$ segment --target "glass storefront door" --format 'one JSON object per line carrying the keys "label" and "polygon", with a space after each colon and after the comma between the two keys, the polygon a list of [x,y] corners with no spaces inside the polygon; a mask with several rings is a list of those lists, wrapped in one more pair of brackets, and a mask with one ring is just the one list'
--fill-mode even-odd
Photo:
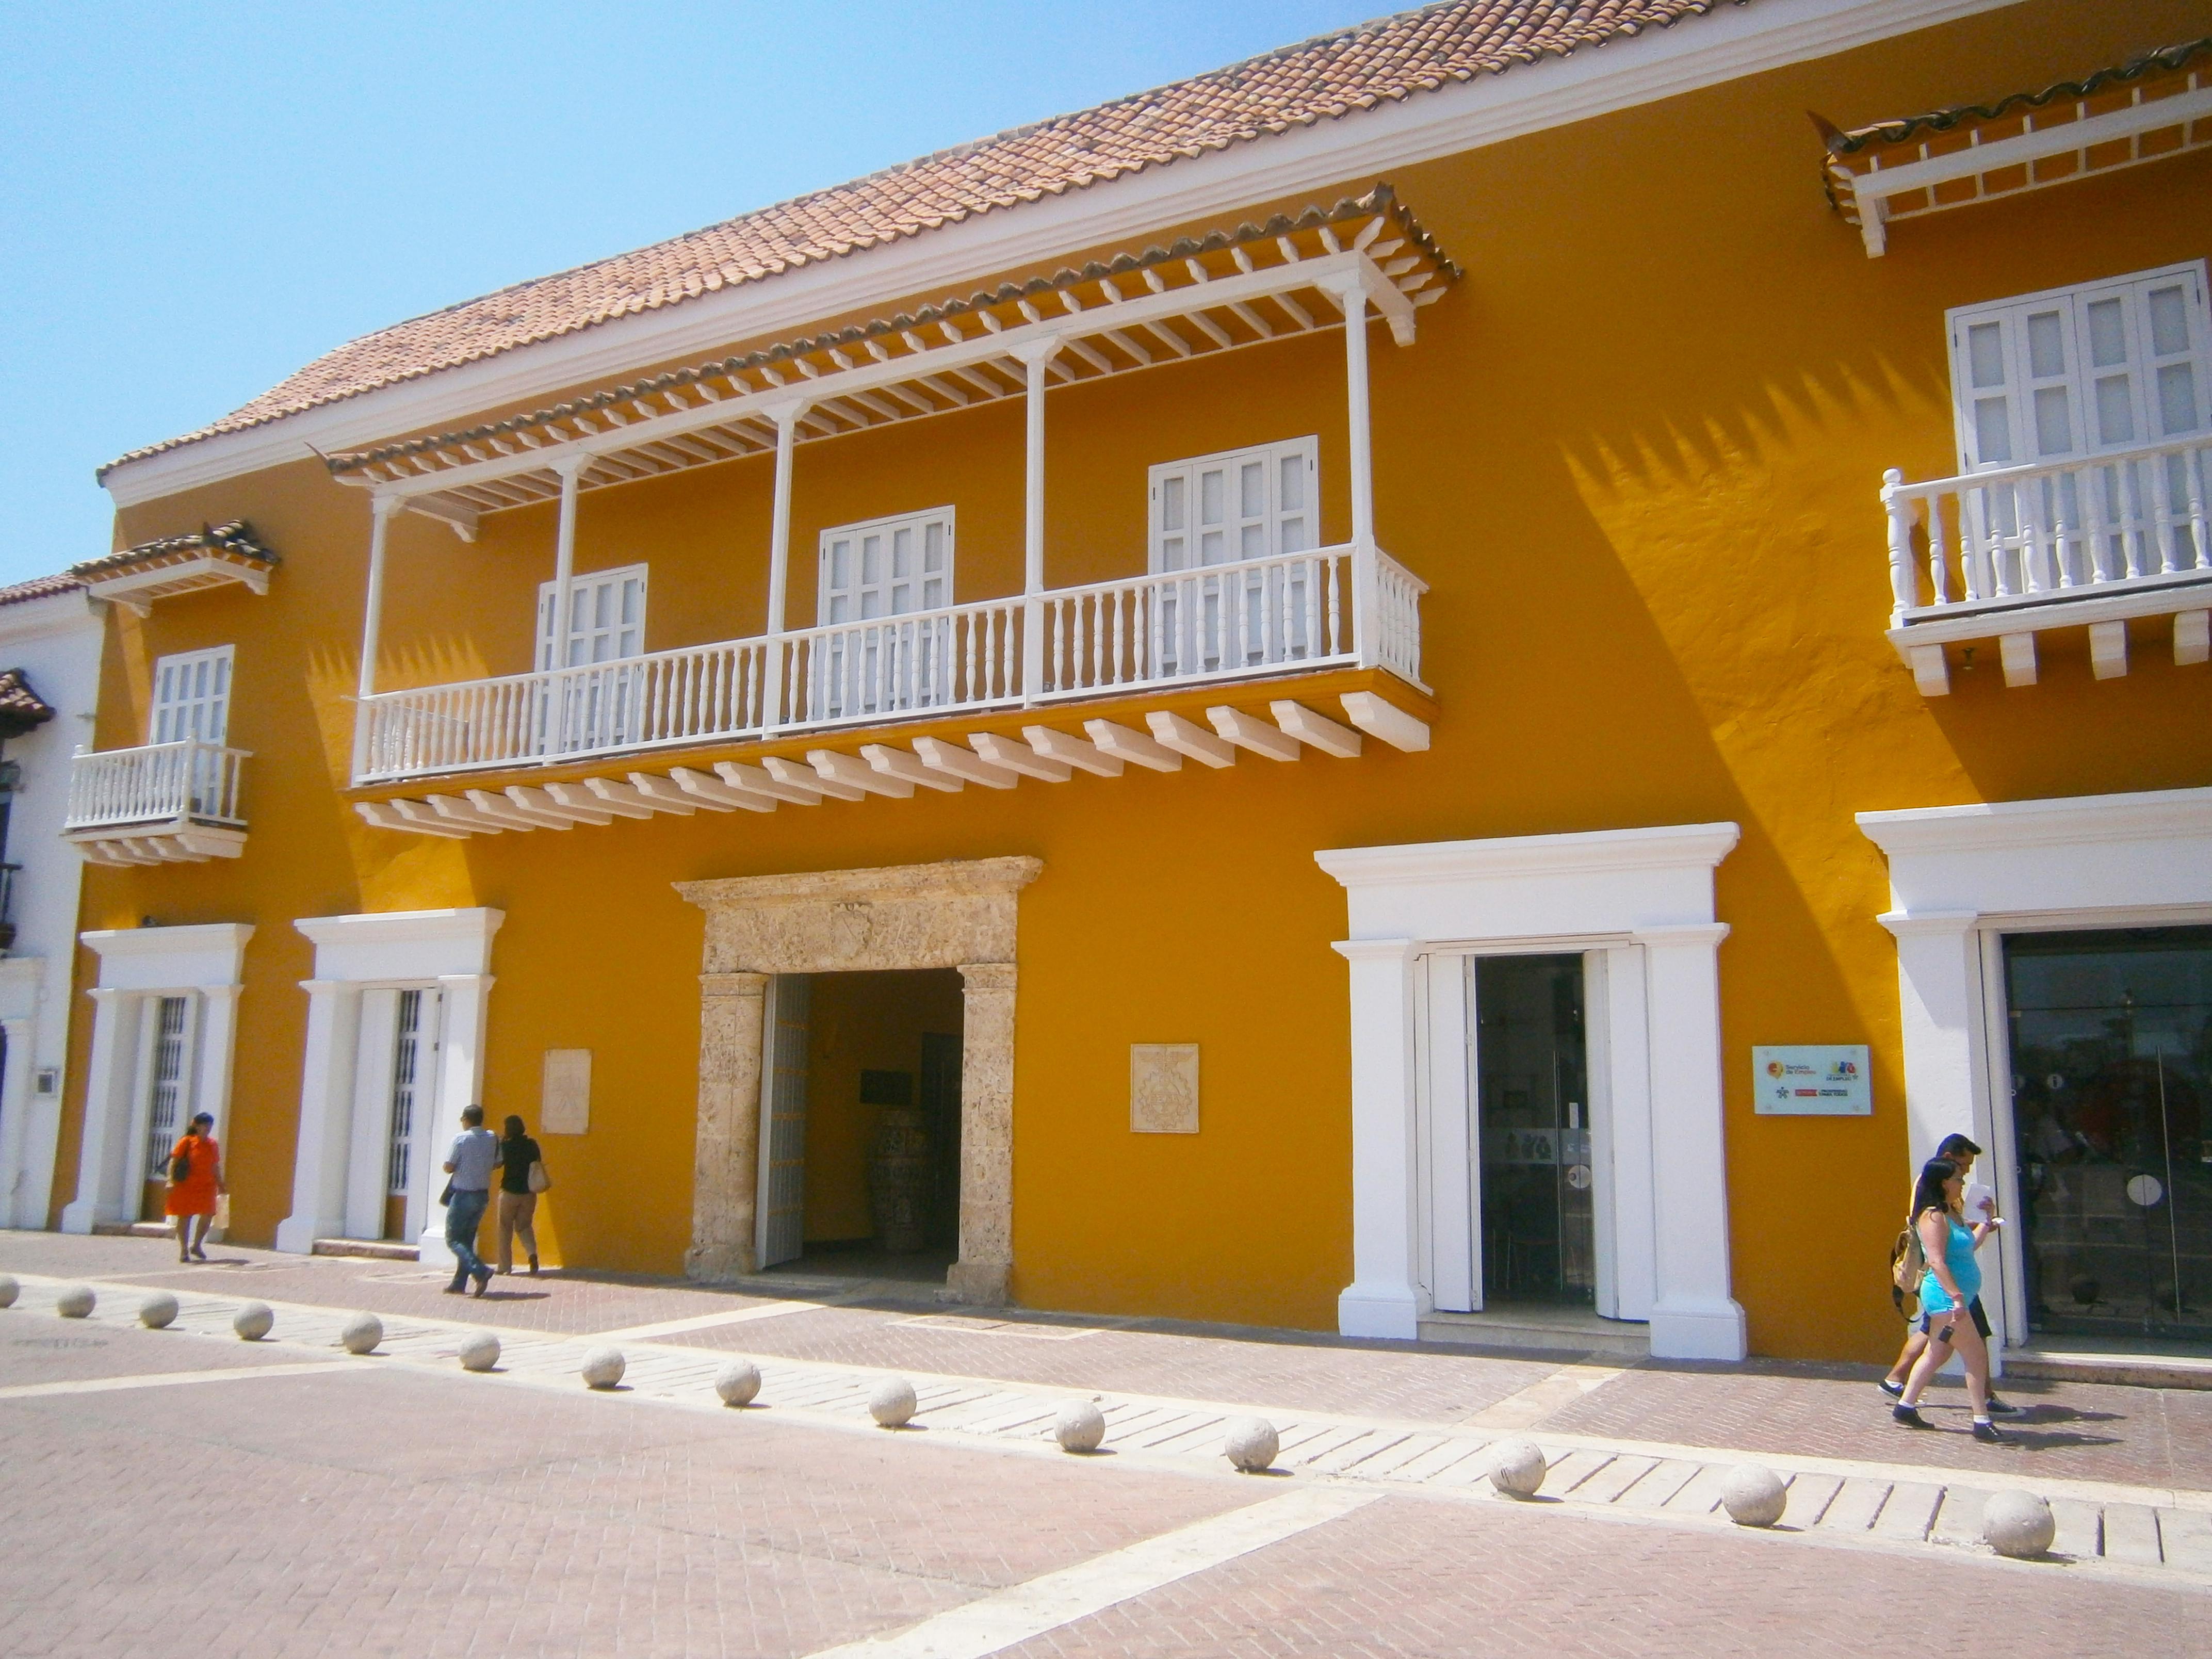
{"label": "glass storefront door", "polygon": [[1591,1307],[1595,1299],[1594,1188],[1582,955],[1484,957],[1476,961],[1473,981],[1483,1305],[1534,1302]]}
{"label": "glass storefront door", "polygon": [[2212,927],[2007,936],[2003,945],[2030,1328],[2039,1333],[2212,1341],[2212,1126],[2204,1108],[2212,1099]]}

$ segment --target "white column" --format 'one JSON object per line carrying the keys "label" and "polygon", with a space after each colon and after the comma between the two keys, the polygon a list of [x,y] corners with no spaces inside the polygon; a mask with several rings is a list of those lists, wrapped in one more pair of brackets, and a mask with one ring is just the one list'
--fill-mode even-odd
{"label": "white column", "polygon": [[765,630],[769,637],[765,671],[764,727],[770,732],[783,723],[786,672],[784,659],[792,495],[796,427],[809,405],[804,399],[763,407],[777,427]]}
{"label": "white column", "polygon": [[1351,963],[1352,1081],[1354,1280],[1340,1296],[1340,1331],[1348,1336],[1413,1340],[1426,1302],[1417,1283],[1417,1097],[1414,1040],[1414,941],[1405,939],[1340,941],[1333,947]]}
{"label": "white column", "polygon": [[308,1255],[316,1237],[337,1236],[343,1231],[346,1162],[349,1146],[358,1027],[358,987],[341,981],[313,980],[300,981],[309,997],[291,1212],[276,1229],[276,1249]]}
{"label": "white column", "polygon": [[400,497],[380,494],[372,498],[372,526],[364,611],[363,636],[359,668],[358,696],[365,700],[374,695],[376,665],[380,646],[388,524],[401,506]]}
{"label": "white column", "polygon": [[1374,540],[1373,496],[1368,340],[1368,308],[1364,288],[1350,283],[1340,293],[1345,312],[1347,388],[1347,427],[1352,541],[1360,546],[1370,545]]}
{"label": "white column", "polygon": [[1025,434],[1024,606],[1022,690],[1024,702],[1032,702],[1043,690],[1046,646],[1045,585],[1045,400],[1049,364],[1060,349],[1060,341],[1053,339],[1030,343],[1016,352],[1026,368]]}
{"label": "white column", "polygon": [[1729,930],[1724,923],[1643,928],[1631,935],[1645,951],[1650,1060],[1656,1290],[1650,1325],[1650,1352],[1656,1358],[1741,1360],[1747,1352],[1744,1313],[1732,1297],[1717,949]]}
{"label": "white column", "polygon": [[34,1021],[27,1016],[0,1018],[0,1225],[45,1227],[45,1204],[39,1203],[35,1220],[24,1219],[28,1141],[27,1125],[31,1104],[30,1085],[33,1062]]}
{"label": "white column", "polygon": [[61,1226],[64,1232],[89,1234],[97,1222],[124,1219],[122,1177],[131,1116],[130,1087],[135,1071],[140,996],[119,990],[99,988],[88,992],[95,1011],[79,1154],[77,1196],[63,1212]]}

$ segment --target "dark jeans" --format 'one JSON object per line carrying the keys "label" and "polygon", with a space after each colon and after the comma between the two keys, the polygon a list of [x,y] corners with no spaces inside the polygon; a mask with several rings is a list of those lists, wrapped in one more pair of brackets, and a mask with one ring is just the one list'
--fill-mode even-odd
{"label": "dark jeans", "polygon": [[458,1263],[453,1285],[459,1288],[470,1277],[489,1278],[489,1271],[477,1253],[476,1243],[478,1229],[488,1206],[489,1193],[486,1190],[456,1189],[447,1211],[446,1237]]}

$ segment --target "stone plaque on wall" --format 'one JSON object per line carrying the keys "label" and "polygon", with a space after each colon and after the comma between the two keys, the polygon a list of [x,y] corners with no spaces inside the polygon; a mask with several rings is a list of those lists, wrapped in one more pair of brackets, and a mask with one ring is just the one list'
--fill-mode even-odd
{"label": "stone plaque on wall", "polygon": [[1196,1134],[1199,1131],[1199,1044],[1131,1044],[1130,1113],[1133,1133]]}
{"label": "stone plaque on wall", "polygon": [[588,1048],[549,1049],[544,1052],[541,1102],[538,1127],[544,1133],[560,1134],[582,1134],[588,1128],[592,1052]]}

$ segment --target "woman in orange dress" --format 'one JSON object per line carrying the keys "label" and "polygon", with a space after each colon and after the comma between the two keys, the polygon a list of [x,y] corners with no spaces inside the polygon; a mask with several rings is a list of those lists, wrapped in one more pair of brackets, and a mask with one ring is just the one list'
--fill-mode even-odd
{"label": "woman in orange dress", "polygon": [[[187,1133],[177,1141],[169,1158],[169,1183],[165,1201],[165,1213],[174,1218],[180,1261],[207,1261],[204,1243],[213,1222],[219,1195],[227,1190],[222,1179],[220,1146],[211,1134],[214,1119],[204,1111],[193,1117]],[[179,1178],[179,1159],[184,1160],[182,1176]]]}

